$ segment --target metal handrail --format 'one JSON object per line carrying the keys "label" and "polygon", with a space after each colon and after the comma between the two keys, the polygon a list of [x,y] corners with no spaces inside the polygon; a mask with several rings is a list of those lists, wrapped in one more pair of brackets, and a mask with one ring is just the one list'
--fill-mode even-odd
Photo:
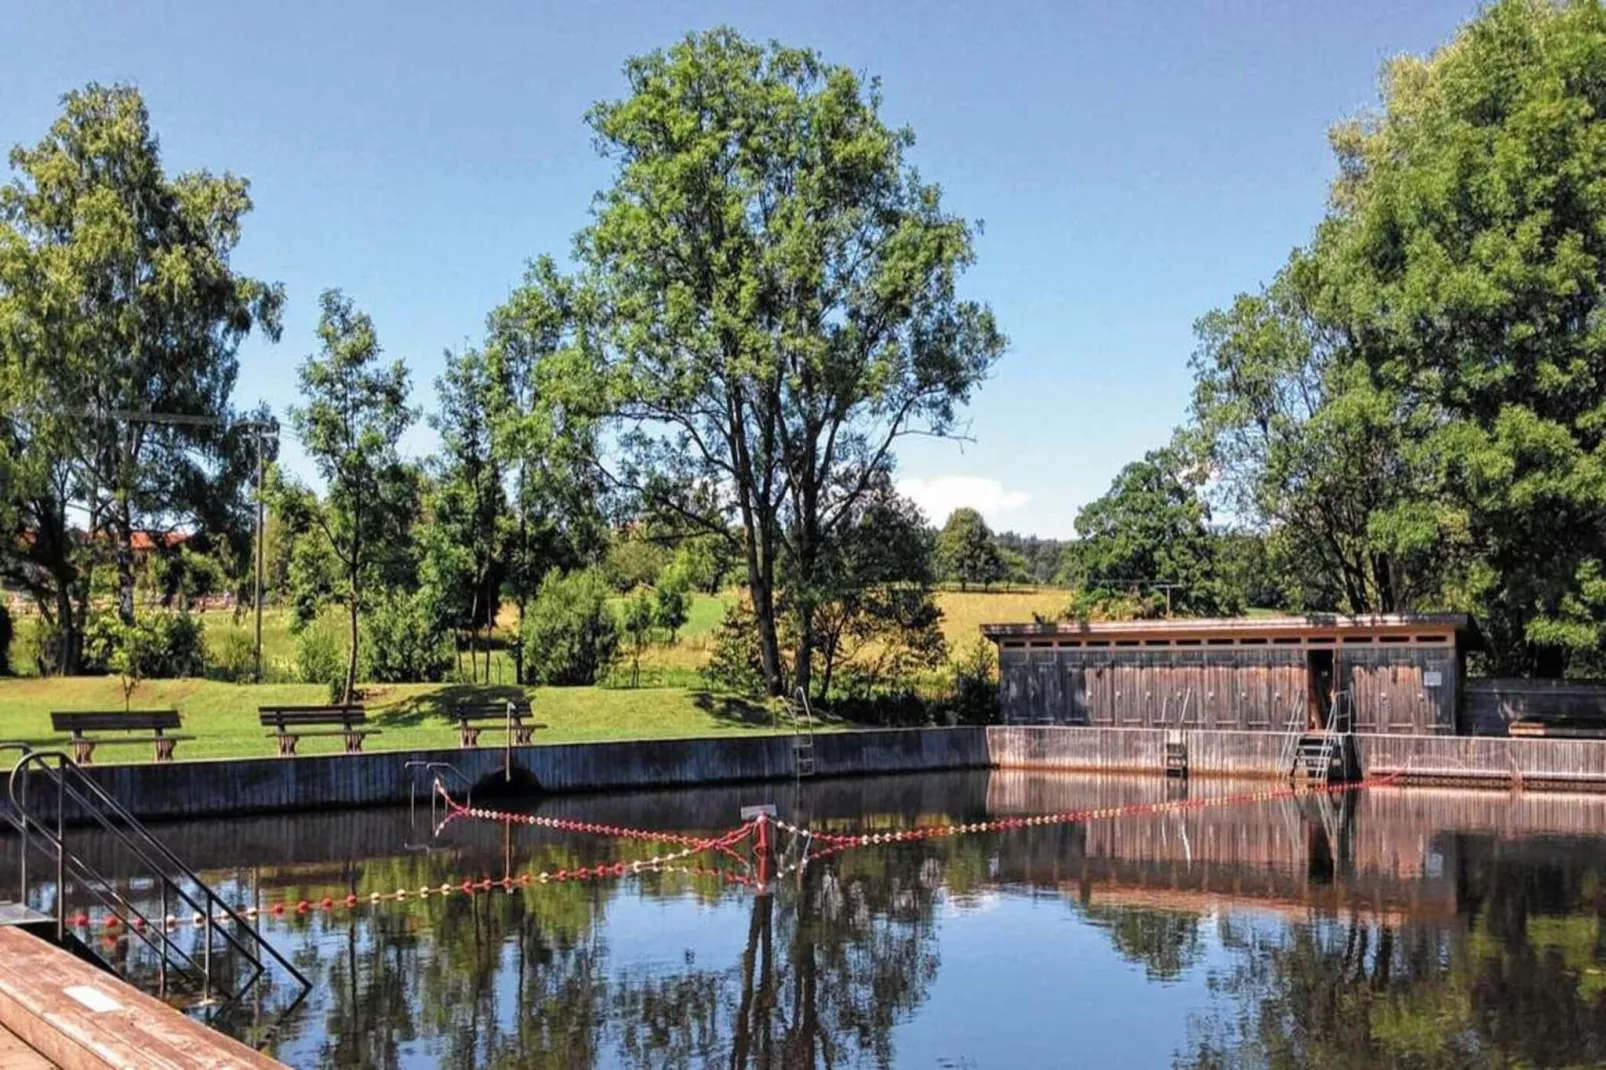
{"label": "metal handrail", "polygon": [[[32,815],[25,804],[28,769],[35,765],[56,783],[58,790],[57,826],[63,826],[65,798],[70,796],[78,807],[125,844],[137,859],[150,868],[166,890],[170,886],[180,899],[207,919],[205,950],[209,960],[212,931],[217,931],[261,973],[265,966],[261,958],[218,921],[214,908],[253,937],[254,943],[307,990],[312,983],[247,921],[105,790],[85,775],[81,767],[62,751],[29,751],[11,772],[8,789],[12,804],[22,819],[49,833],[45,825]],[[50,839],[58,857],[58,870],[71,862],[75,871],[85,871],[99,877],[89,865],[66,850],[64,826]],[[175,871],[196,887],[203,902],[198,902],[168,870]],[[165,942],[194,964],[194,960],[165,937],[165,916],[159,929]],[[58,900],[64,925],[64,887],[58,883]],[[138,843],[107,814],[140,835]],[[132,908],[115,889],[111,894],[122,904]],[[68,784],[66,772],[76,773],[76,784]],[[206,969],[206,983],[210,985],[210,971]]]}
{"label": "metal handrail", "polygon": [[1293,702],[1291,706],[1279,759],[1280,765],[1285,775],[1292,776],[1294,760],[1298,750],[1298,741],[1304,735],[1303,726],[1300,722],[1302,715],[1305,711],[1298,702]]}

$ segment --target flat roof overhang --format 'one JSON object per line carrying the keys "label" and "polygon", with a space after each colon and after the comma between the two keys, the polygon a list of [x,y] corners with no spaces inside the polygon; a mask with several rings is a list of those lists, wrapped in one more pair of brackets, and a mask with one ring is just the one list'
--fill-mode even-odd
{"label": "flat roof overhang", "polygon": [[1265,640],[1300,638],[1312,639],[1454,633],[1458,646],[1468,649],[1481,648],[1482,638],[1471,618],[1467,614],[1448,613],[1440,614],[1386,614],[1359,616],[1316,614],[1297,616],[1075,622],[1071,621],[983,624],[981,634],[996,642],[1017,639],[1040,639],[1139,641],[1190,639]]}

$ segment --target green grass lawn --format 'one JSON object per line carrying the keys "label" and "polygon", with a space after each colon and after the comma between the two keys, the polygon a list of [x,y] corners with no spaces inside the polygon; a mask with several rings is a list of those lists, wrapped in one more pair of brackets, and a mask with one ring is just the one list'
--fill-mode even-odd
{"label": "green grass lawn", "polygon": [[[537,720],[551,727],[536,733],[537,743],[689,737],[771,732],[772,715],[766,706],[686,688],[584,688],[527,688]],[[184,716],[184,733],[198,738],[179,744],[177,758],[273,756],[277,748],[258,721],[257,706],[275,704],[319,704],[327,701],[326,688],[300,684],[233,684],[202,680],[144,681],[133,696],[133,708],[177,708]],[[457,734],[446,713],[457,702],[499,700],[518,693],[518,689],[442,684],[412,685],[370,685],[364,690],[370,718],[383,733],[367,741],[370,751],[457,747]],[[22,678],[0,680],[0,740],[25,742],[37,746],[64,742],[49,730],[51,710],[110,710],[123,708],[122,688],[116,678],[79,677],[46,679]],[[146,743],[97,750],[97,763],[150,761],[152,748]],[[337,737],[308,739],[301,748],[304,753],[337,752],[342,746]]]}

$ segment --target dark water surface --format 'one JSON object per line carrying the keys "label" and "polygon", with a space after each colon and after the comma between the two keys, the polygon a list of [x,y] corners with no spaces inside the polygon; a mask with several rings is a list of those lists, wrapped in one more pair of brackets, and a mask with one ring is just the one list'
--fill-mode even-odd
{"label": "dark water surface", "polygon": [[[617,880],[541,884],[265,919],[262,930],[315,981],[311,995],[281,1018],[293,991],[281,977],[237,1006],[196,1012],[294,1066],[388,1067],[1017,1066],[1374,1067],[1592,1066],[1606,1062],[1606,797],[1386,788],[1329,799],[1276,800],[846,850],[776,882],[772,896],[687,873],[646,873]],[[428,806],[398,809],[159,826],[178,854],[242,901],[297,903],[452,882],[642,858],[661,848],[546,830],[458,820],[434,836]],[[746,803],[775,802],[786,819],[841,831],[935,823],[1233,793],[1243,784],[980,772],[525,802],[539,814],[687,832],[729,829]],[[126,937],[109,943],[141,977],[150,970]],[[729,857],[711,864],[746,873]]]}

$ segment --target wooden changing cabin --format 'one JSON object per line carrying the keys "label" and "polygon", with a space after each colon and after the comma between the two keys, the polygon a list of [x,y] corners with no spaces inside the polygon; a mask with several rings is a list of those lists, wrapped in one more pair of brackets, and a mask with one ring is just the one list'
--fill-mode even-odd
{"label": "wooden changing cabin", "polygon": [[1004,723],[1114,727],[1286,731],[1333,728],[1364,733],[1447,734],[1456,733],[1465,652],[1478,646],[1477,631],[1465,614],[1330,616],[984,625],[981,631],[999,647],[1001,712]]}

